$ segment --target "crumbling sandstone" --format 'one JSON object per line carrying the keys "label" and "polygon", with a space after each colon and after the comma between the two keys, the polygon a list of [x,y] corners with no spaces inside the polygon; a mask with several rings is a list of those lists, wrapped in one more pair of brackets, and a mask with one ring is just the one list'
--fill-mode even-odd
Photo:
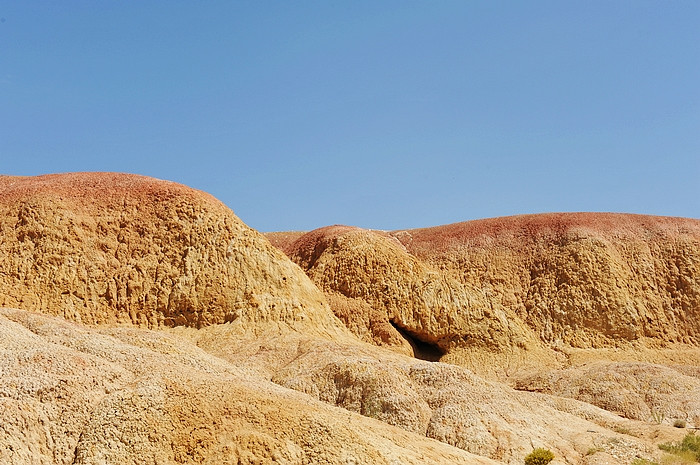
{"label": "crumbling sandstone", "polygon": [[368,418],[332,407],[303,394],[277,386],[251,372],[212,356],[183,339],[162,332],[124,327],[114,329],[87,327],[51,317],[20,310],[0,309],[0,461],[8,465],[47,464],[100,465],[104,463],[134,465],[146,463],[171,464],[296,464],[300,465],[361,463],[382,465],[431,463],[492,464],[496,462]]}
{"label": "crumbling sandstone", "polygon": [[110,173],[78,173],[33,177],[0,176],[0,305],[44,312],[87,324],[131,324],[151,328],[180,325],[199,327],[232,321],[279,321],[324,331],[338,331],[342,325],[333,317],[322,294],[303,274],[257,232],[247,227],[223,204],[208,194],[174,183],[141,176]]}
{"label": "crumbling sandstone", "polygon": [[[134,175],[86,173],[28,178],[0,176],[0,305],[21,308],[0,310],[0,463],[256,463],[269,464],[520,463],[533,446],[553,449],[556,463],[627,464],[637,457],[659,460],[658,442],[678,439],[684,433],[670,426],[670,419],[686,415],[689,426],[697,426],[698,330],[698,222],[694,220],[595,214],[525,216],[390,233],[343,227],[324,228],[310,233],[280,233],[268,235],[302,267],[303,271],[212,196],[177,184]],[[651,413],[668,415],[661,425],[642,418]],[[494,373],[518,389],[479,376]]]}
{"label": "crumbling sandstone", "polygon": [[511,310],[547,344],[563,343],[578,347],[618,346],[621,342],[647,338],[658,344],[673,342],[700,344],[700,221],[691,219],[607,213],[563,213],[519,216],[467,222],[432,228],[393,232],[409,252],[420,259],[443,270],[453,278],[482,290],[491,301]]}
{"label": "crumbling sandstone", "polygon": [[[522,349],[536,351],[542,347],[614,347],[638,341],[657,346],[672,343],[700,344],[700,220],[633,215],[593,214],[545,214],[474,221],[424,229],[397,231],[389,233],[337,226],[322,228],[303,235],[270,236],[325,292],[365,301],[373,310],[365,310],[365,328],[353,322],[352,330],[358,335],[388,322],[421,341],[435,345],[446,355],[444,359],[459,363],[474,358],[479,349],[514,354]],[[347,321],[343,311],[335,311]],[[377,321],[377,312],[384,318]]]}

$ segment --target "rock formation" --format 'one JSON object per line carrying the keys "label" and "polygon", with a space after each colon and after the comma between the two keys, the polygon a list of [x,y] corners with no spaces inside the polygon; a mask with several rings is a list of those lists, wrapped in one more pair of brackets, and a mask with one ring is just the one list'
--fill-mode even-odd
{"label": "rock formation", "polygon": [[[636,457],[659,460],[658,442],[683,436],[668,423],[681,417],[697,428],[700,357],[698,350],[698,221],[619,215],[546,215],[487,220],[422,230],[379,232],[349,227],[328,227],[308,233],[276,233],[268,235],[297,265],[212,196],[177,184],[140,176],[104,173],[81,173],[31,178],[0,176],[0,308],[0,357],[0,464],[74,464],[133,463],[337,464],[520,463],[533,447],[546,447],[555,452],[555,464],[628,464]],[[489,367],[514,387],[482,378]],[[478,374],[459,364],[483,369]]]}
{"label": "rock formation", "polygon": [[700,343],[700,220],[622,214],[574,213],[531,215],[466,222],[434,228],[394,232],[410,253],[434,266],[446,270],[450,276],[481,289],[491,300],[513,311],[546,343],[563,343],[579,347],[615,345],[622,341],[650,338],[658,343],[671,342]]}
{"label": "rock formation", "polygon": [[662,365],[637,362],[597,362],[578,367],[573,367],[525,376],[516,382],[516,388],[568,397],[596,405],[609,411],[618,413],[624,417],[643,421],[672,423],[680,421],[694,425],[700,425],[700,378],[686,375],[675,368]]}
{"label": "rock formation", "polygon": [[0,309],[0,463],[8,465],[38,465],[165,464],[334,464],[361,463],[382,465],[431,463],[490,464],[495,462],[459,449],[317,401],[306,395],[285,389],[209,354],[184,340],[162,332],[131,328],[93,328],[22,310]]}
{"label": "rock formation", "polygon": [[[303,235],[269,236],[328,294],[361,301],[370,306],[362,311],[360,302],[354,305],[364,316],[365,326],[354,323],[348,325],[358,336],[392,324],[408,339],[430,344],[448,356],[468,349],[482,347],[504,353],[518,348],[557,347],[609,347],[636,341],[659,345],[673,343],[700,344],[700,220],[615,214],[547,214],[474,221],[439,227],[386,233],[339,226],[322,228]],[[348,324],[348,313],[335,297],[336,314]]]}
{"label": "rock formation", "polygon": [[[514,324],[503,309],[491,306],[483,293],[469,284],[460,281],[411,255],[397,239],[387,234],[355,228],[335,226],[312,231],[292,243],[286,251],[295,262],[300,265],[320,288],[330,295],[337,315],[347,323],[352,319],[358,320],[358,315],[363,315],[366,324],[352,329],[371,333],[374,339],[385,343],[400,339],[401,334],[413,347],[418,356],[437,358],[454,347],[484,346],[496,349],[516,344],[525,345],[528,335],[524,327]],[[343,312],[343,299],[349,308]],[[367,303],[369,307],[363,308],[361,302]]]}
{"label": "rock formation", "polygon": [[337,332],[342,325],[331,315],[324,298],[303,274],[257,232],[247,227],[223,204],[208,194],[174,183],[141,176],[109,173],[78,173],[33,177],[0,176],[0,305],[44,312],[87,324],[126,323],[151,328],[180,325],[201,326],[232,321],[277,321]]}

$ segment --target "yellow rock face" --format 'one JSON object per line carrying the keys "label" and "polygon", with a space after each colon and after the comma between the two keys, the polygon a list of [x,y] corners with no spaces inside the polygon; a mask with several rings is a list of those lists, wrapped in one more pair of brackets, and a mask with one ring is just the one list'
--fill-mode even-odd
{"label": "yellow rock face", "polygon": [[[670,425],[683,418],[689,427],[699,427],[698,272],[698,221],[618,215],[550,215],[501,219],[390,233],[335,226],[308,233],[269,234],[304,270],[209,195],[177,184],[139,176],[101,173],[0,178],[0,308],[0,325],[0,464],[81,464],[361,464],[521,463],[534,446],[552,449],[556,463],[629,465],[636,457],[660,461],[659,441],[678,440],[685,432]],[[489,370],[519,389],[481,378]],[[461,366],[433,362],[439,360],[480,368],[479,374]]]}
{"label": "yellow rock face", "polygon": [[78,173],[35,177],[0,177],[0,306],[28,309],[61,316],[82,323],[127,323],[150,328],[183,325],[198,327],[232,321],[276,321],[326,331],[337,331],[341,325],[329,310],[324,297],[302,272],[258,233],[245,225],[223,204],[208,194],[174,183],[140,176],[108,173]]}
{"label": "yellow rock face", "polygon": [[[355,321],[349,326],[358,336],[379,326],[379,321],[390,322],[410,340],[431,344],[456,362],[468,349],[507,351],[545,347],[611,347],[636,341],[654,345],[670,343],[700,344],[700,220],[615,214],[546,214],[475,221],[432,228],[385,233],[338,226],[319,229],[303,235],[293,234],[269,236],[327,293],[362,301],[370,306],[364,327]],[[348,323],[343,307],[335,298],[336,313]]]}
{"label": "yellow rock face", "polygon": [[491,300],[511,310],[547,344],[561,343],[582,347],[610,346],[647,337],[658,343],[671,342],[700,343],[700,220],[618,214],[578,213],[533,215],[468,222],[434,228],[395,233],[411,253],[434,266],[445,269],[448,274],[483,291]]}

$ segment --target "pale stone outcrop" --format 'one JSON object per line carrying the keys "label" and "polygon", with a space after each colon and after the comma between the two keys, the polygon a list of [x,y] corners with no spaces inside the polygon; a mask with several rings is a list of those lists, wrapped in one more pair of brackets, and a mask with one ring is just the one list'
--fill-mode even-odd
{"label": "pale stone outcrop", "polygon": [[0,463],[8,465],[84,465],[157,463],[162,465],[179,464],[364,464],[388,465],[401,464],[496,464],[494,461],[351,412],[337,409],[303,394],[277,386],[252,372],[224,361],[172,334],[137,328],[99,328],[82,326],[53,317],[20,310],[0,309]]}
{"label": "pale stone outcrop", "polygon": [[700,378],[683,374],[677,367],[639,362],[596,362],[581,366],[526,375],[522,375],[515,383],[515,388],[573,398],[618,413],[627,418],[650,422],[673,424],[677,422],[691,426],[700,425]]}

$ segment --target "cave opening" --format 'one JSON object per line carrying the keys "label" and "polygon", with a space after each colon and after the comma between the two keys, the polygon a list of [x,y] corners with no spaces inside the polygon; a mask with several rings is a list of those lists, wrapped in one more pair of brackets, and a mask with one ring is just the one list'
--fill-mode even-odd
{"label": "cave opening", "polygon": [[412,348],[413,352],[415,358],[427,361],[436,362],[440,360],[445,355],[446,351],[439,347],[437,344],[426,341],[417,334],[397,324],[394,320],[390,320],[391,324],[405,340],[409,343]]}

